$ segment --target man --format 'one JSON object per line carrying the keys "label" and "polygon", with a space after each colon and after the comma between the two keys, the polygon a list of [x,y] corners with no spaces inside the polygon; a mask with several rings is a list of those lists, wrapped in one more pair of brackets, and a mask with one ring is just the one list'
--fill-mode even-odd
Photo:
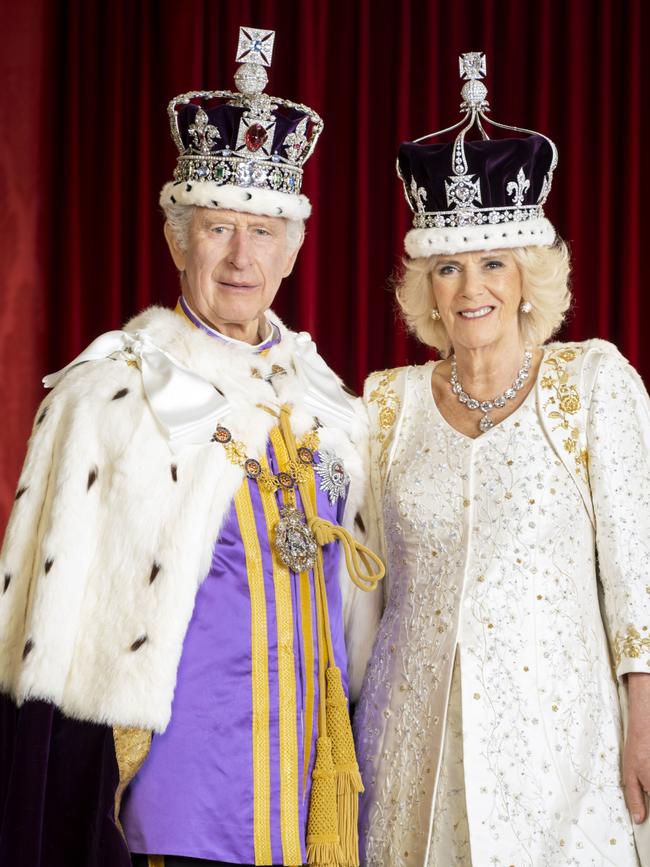
{"label": "man", "polygon": [[3,693],[0,864],[106,867],[236,864],[357,864],[356,801],[361,786],[347,716],[341,565],[361,589],[372,588],[382,573],[381,563],[347,533],[363,497],[364,418],[306,335],[289,332],[269,309],[300,248],[311,204],[299,193],[303,164],[312,153],[323,123],[311,109],[264,94],[275,34],[241,28],[235,91],[182,94],[169,105],[172,134],[180,153],[174,180],[161,190],[167,240],[183,289],[176,311],[150,308],[118,332],[105,333],[66,368],[44,380],[52,390],[39,410],[0,561],[0,686]]}

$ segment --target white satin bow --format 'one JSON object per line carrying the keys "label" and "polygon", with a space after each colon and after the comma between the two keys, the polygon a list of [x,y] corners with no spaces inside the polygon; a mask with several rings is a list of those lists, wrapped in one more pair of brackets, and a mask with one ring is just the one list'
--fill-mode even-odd
{"label": "white satin bow", "polygon": [[[43,378],[45,388],[53,388],[69,370],[84,362],[103,359],[117,352],[124,352],[139,360],[145,393],[150,406],[166,435],[171,449],[176,452],[188,445],[203,444],[209,442],[218,424],[226,419],[230,412],[230,403],[210,382],[187,368],[166,352],[155,345],[145,332],[110,331],[99,336],[78,356],[62,369]],[[307,333],[300,333],[297,337],[296,369],[303,389],[303,399],[308,408],[323,421],[346,427],[353,421],[354,412],[336,377],[317,353],[315,345]]]}
{"label": "white satin bow", "polygon": [[60,371],[44,377],[43,382],[46,388],[53,388],[70,369],[84,362],[103,359],[117,352],[125,352],[139,360],[145,393],[152,410],[167,435],[171,449],[176,452],[184,446],[209,442],[218,423],[224,420],[230,412],[229,401],[206,380],[188,369],[167,353],[156,346],[144,332],[111,331],[99,336],[76,358]]}

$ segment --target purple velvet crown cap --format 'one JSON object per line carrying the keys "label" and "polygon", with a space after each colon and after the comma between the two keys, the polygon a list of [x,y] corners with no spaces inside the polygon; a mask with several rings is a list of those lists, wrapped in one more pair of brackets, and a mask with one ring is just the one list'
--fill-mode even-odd
{"label": "purple velvet crown cap", "polygon": [[[480,206],[482,210],[513,207],[515,202],[527,206],[538,205],[545,192],[545,180],[550,170],[554,156],[549,140],[536,134],[523,138],[514,138],[465,141],[464,148],[467,165],[467,174],[479,180],[481,196]],[[443,212],[449,209],[446,186],[454,151],[454,142],[436,144],[405,142],[400,146],[398,159],[401,176],[405,179],[412,209],[417,212],[419,203],[410,196],[411,181],[414,180],[417,188],[426,190],[426,212]],[[520,169],[528,183],[521,186],[516,182]]]}
{"label": "purple velvet crown cap", "polygon": [[[557,151],[552,141],[542,134],[492,121],[488,116],[487,90],[481,79],[485,73],[485,56],[476,52],[462,55],[460,60],[461,76],[467,80],[462,90],[464,116],[459,123],[447,129],[401,145],[398,152],[397,169],[404,186],[405,195],[414,215],[413,228],[406,234],[405,247],[408,254],[414,257],[533,245],[549,245],[555,241],[555,231],[544,215],[543,206],[549,193],[557,160]],[[499,138],[489,138],[486,125],[497,127]],[[435,138],[454,132],[456,138],[438,143]]]}
{"label": "purple velvet crown cap", "polygon": [[[179,132],[187,153],[192,152],[193,142],[188,129],[195,124],[198,112],[202,109],[207,116],[208,124],[216,128],[219,134],[219,139],[215,141],[211,148],[211,154],[226,151],[236,152],[237,147],[238,133],[246,107],[241,105],[225,104],[210,106],[188,103],[177,108]],[[259,132],[254,129],[245,150],[241,152],[243,156],[253,155],[262,148],[270,153],[271,158],[278,155],[285,160],[288,158],[286,141],[289,136],[295,133],[300,122],[309,117],[305,113],[289,107],[278,106],[272,113],[275,124],[269,136],[263,124],[258,125],[262,128]]]}
{"label": "purple velvet crown cap", "polygon": [[263,93],[268,79],[265,68],[270,65],[275,35],[272,31],[241,27],[236,58],[241,64],[235,75],[237,90],[193,91],[175,97],[168,105],[171,133],[179,153],[173,181],[165,184],[159,200],[164,209],[178,204],[230,209],[303,221],[312,209],[308,199],[300,193],[304,163],[311,156],[323,127],[322,118],[309,107]]}

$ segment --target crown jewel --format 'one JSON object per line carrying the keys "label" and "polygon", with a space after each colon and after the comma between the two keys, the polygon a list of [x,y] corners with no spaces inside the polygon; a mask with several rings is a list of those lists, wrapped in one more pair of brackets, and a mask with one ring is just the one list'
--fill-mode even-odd
{"label": "crown jewel", "polygon": [[[274,31],[240,27],[236,59],[239,64],[234,77],[236,90],[194,91],[179,95],[170,102],[168,108],[172,137],[179,151],[174,178],[175,185],[187,184],[190,193],[193,183],[263,190],[293,197],[299,196],[302,179],[302,167],[313,151],[323,126],[321,117],[307,106],[264,93],[268,80],[266,69],[271,64],[275,39]],[[279,206],[273,213],[281,213],[283,207]]]}
{"label": "crown jewel", "polygon": [[[482,52],[470,52],[459,57],[459,73],[463,81],[461,110],[464,116],[459,123],[401,146],[397,166],[407,200],[414,214],[413,229],[432,230],[427,237],[418,236],[418,255],[429,255],[438,251],[438,247],[472,249],[551,242],[555,232],[543,215],[543,205],[550,191],[553,173],[557,164],[557,151],[552,141],[541,134],[518,127],[501,124],[488,118],[487,88],[482,80],[486,73],[486,58]],[[463,231],[456,237],[455,231],[469,227],[496,226],[509,223],[507,230],[499,233],[490,230],[480,238],[477,233]],[[515,138],[489,139],[485,124],[522,135]],[[432,144],[431,139],[457,130],[453,143]],[[476,141],[468,141],[467,136],[474,126],[481,137]],[[525,230],[520,228],[521,223],[528,223]]]}

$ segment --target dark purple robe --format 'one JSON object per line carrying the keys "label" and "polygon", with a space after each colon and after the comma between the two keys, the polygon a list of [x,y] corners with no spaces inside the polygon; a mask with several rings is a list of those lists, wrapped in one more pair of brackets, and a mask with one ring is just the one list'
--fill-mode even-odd
{"label": "dark purple robe", "polygon": [[30,701],[19,708],[7,697],[0,694],[0,867],[131,867],[129,851],[114,818],[114,798],[119,776],[111,727],[69,719],[52,705],[42,701]]}

